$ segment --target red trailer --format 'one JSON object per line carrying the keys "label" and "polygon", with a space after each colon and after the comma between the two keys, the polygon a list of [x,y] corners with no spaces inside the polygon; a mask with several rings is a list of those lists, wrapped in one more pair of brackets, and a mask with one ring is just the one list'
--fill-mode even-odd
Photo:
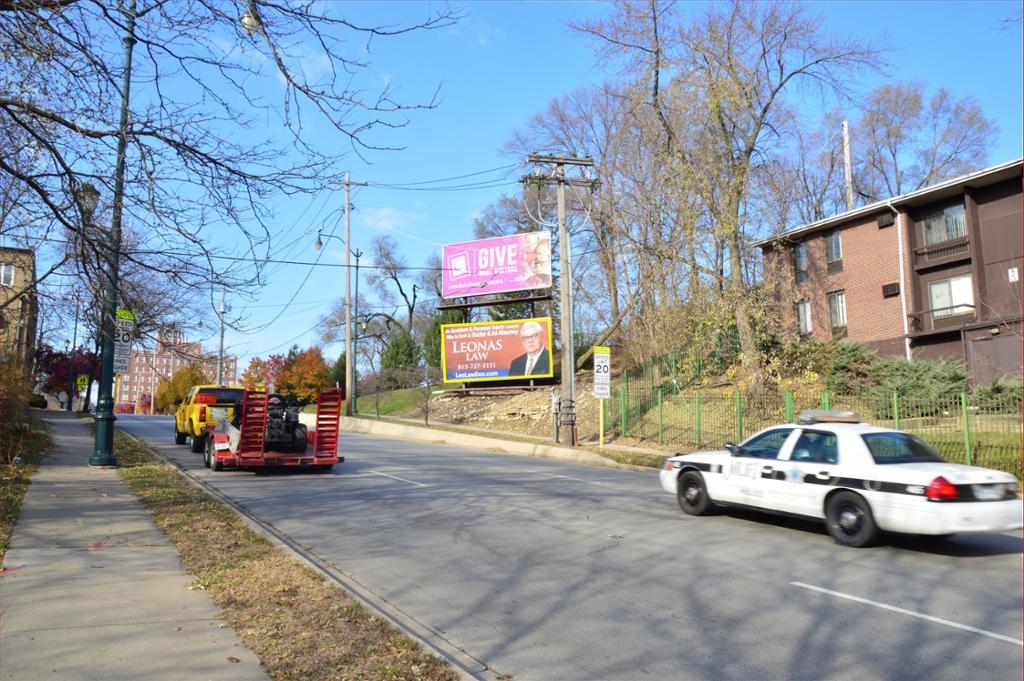
{"label": "red trailer", "polygon": [[208,426],[204,459],[205,465],[215,471],[222,471],[225,467],[254,468],[269,466],[309,466],[318,471],[329,471],[334,464],[344,462],[344,456],[338,456],[338,441],[342,399],[340,390],[333,388],[320,391],[317,404],[316,427],[310,438],[311,442],[304,452],[288,451],[275,451],[268,448],[266,442],[268,407],[268,394],[264,388],[247,388],[241,406],[236,438],[237,442],[233,442],[228,429],[222,423]]}

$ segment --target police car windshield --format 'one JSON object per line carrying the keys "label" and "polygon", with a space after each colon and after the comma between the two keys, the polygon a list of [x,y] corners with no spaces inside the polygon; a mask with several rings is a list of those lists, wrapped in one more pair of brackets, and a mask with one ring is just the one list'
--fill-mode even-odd
{"label": "police car windshield", "polygon": [[215,395],[216,403],[220,404],[238,402],[242,401],[244,397],[244,390],[240,389],[224,388],[201,388],[198,394],[211,394]]}
{"label": "police car windshield", "polygon": [[927,462],[943,462],[944,460],[933,448],[920,438],[911,434],[894,432],[863,434],[862,438],[866,444],[876,464],[910,463]]}

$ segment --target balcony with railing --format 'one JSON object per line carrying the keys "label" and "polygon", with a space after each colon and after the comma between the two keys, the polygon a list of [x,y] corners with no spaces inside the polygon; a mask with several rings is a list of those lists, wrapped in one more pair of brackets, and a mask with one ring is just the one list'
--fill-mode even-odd
{"label": "balcony with railing", "polygon": [[914,262],[915,270],[967,260],[971,259],[971,246],[969,237],[965,236],[944,241],[914,249]]}
{"label": "balcony with railing", "polygon": [[961,304],[956,306],[923,310],[908,314],[910,336],[923,335],[957,329],[976,320],[976,311],[974,305]]}

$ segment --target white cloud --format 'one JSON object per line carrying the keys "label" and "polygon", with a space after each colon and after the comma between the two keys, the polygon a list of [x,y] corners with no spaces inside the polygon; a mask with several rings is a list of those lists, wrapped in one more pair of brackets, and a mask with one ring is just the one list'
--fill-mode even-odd
{"label": "white cloud", "polygon": [[376,208],[372,207],[359,210],[359,219],[362,224],[379,231],[391,231],[410,239],[424,243],[440,246],[442,244],[425,238],[416,234],[414,229],[427,221],[428,216],[424,214],[399,210],[388,207]]}
{"label": "white cloud", "polygon": [[481,47],[488,47],[493,43],[504,41],[505,37],[504,31],[500,28],[493,27],[486,23],[482,23],[477,27],[476,39],[477,45]]}

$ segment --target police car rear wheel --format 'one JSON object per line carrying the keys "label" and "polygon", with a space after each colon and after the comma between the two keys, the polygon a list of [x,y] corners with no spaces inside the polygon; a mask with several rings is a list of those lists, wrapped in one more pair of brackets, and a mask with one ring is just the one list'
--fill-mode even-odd
{"label": "police car rear wheel", "polygon": [[695,471],[687,471],[680,476],[677,491],[677,496],[679,504],[684,513],[697,516],[706,514],[713,504],[707,493],[705,484],[702,475]]}
{"label": "police car rear wheel", "polygon": [[853,547],[863,547],[872,543],[877,537],[879,532],[868,503],[860,496],[854,493],[844,491],[836,494],[829,499],[826,510],[826,525],[831,536],[840,544]]}

